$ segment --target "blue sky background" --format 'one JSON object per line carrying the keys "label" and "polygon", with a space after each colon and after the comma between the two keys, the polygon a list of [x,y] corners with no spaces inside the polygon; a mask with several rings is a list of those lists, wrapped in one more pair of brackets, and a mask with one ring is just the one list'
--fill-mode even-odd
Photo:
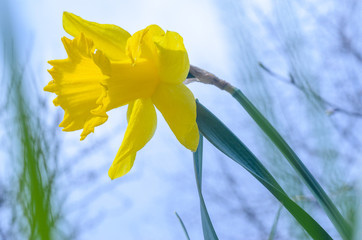
{"label": "blue sky background", "polygon": [[[29,89],[29,94],[37,91],[46,101],[49,111],[43,119],[48,123],[61,120],[64,111],[53,106],[51,102],[55,95],[41,90],[50,80],[48,60],[65,58],[66,54],[60,39],[67,35],[62,27],[62,12],[68,11],[94,22],[116,24],[132,34],[151,24],[157,24],[164,29],[178,32],[182,36],[192,64],[210,71],[242,89],[268,117],[287,139],[327,190],[333,192],[333,186],[342,179],[347,183],[353,182],[360,171],[360,148],[361,136],[351,133],[356,138],[355,145],[344,142],[338,132],[333,130],[324,109],[316,113],[310,110],[313,106],[306,104],[306,97],[292,87],[271,77],[260,69],[258,63],[262,62],[275,71],[286,77],[291,73],[312,86],[333,101],[350,109],[358,105],[348,105],[354,89],[361,89],[361,82],[348,81],[349,72],[361,77],[360,64],[347,54],[335,57],[333,50],[338,52],[338,39],[329,34],[313,16],[335,16],[330,20],[334,24],[339,12],[346,13],[349,9],[345,9],[335,1],[305,1],[306,5],[275,0],[241,1],[206,1],[143,0],[129,1],[27,1],[15,0],[10,3],[20,53],[31,57],[26,62],[28,74],[36,75],[38,89]],[[125,107],[109,112],[109,119],[84,141],[79,141],[80,131],[63,133],[59,127],[56,134],[62,144],[59,159],[60,167],[70,166],[68,173],[59,179],[59,196],[63,204],[65,221],[63,226],[66,231],[73,228],[78,230],[75,234],[78,239],[183,239],[183,233],[174,212],[178,212],[183,219],[192,239],[202,239],[199,205],[191,153],[180,145],[160,114],[158,112],[158,128],[152,140],[138,153],[134,167],[129,174],[112,182],[108,177],[107,172],[120,145],[127,125]],[[209,144],[205,142],[204,159],[204,189],[206,202],[220,239],[234,239],[237,235],[246,239],[259,239],[269,232],[279,205],[264,188],[243,169],[225,158]],[[237,103],[227,94],[211,86],[192,83],[189,87],[197,98],[225,123],[275,173],[283,167],[278,179],[285,180],[282,184],[292,196],[303,193],[310,197],[295,179],[286,163],[280,163],[281,157]],[[279,232],[280,239],[288,239],[289,233],[297,231],[288,214],[283,212]],[[361,119],[337,118],[339,124],[346,126],[353,123],[355,133],[361,132]],[[317,210],[312,213],[334,237],[335,231],[322,212]],[[261,217],[262,232],[246,213],[249,208]],[[0,165],[0,176],[8,176],[7,161]],[[351,22],[359,22],[362,14],[350,14]],[[361,39],[361,32],[354,31],[353,39]],[[340,155],[330,157],[331,150],[338,149]],[[313,202],[304,206],[310,210],[316,206]],[[317,152],[312,146],[322,146],[321,152]],[[354,8],[361,10],[361,3]],[[0,151],[0,157],[5,156],[4,152]],[[349,24],[345,28],[349,34]]]}

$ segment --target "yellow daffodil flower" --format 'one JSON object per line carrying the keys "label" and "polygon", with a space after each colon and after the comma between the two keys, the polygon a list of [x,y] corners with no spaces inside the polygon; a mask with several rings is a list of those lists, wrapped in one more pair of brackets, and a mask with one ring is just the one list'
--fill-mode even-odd
{"label": "yellow daffodil flower", "polygon": [[108,116],[106,112],[128,104],[127,118],[128,126],[121,145],[111,167],[108,172],[111,179],[123,176],[132,168],[137,152],[153,137],[156,127],[156,112],[154,106],[160,111],[171,129],[180,143],[192,151],[196,151],[199,139],[199,134],[196,122],[196,108],[195,99],[192,93],[183,83],[187,76],[189,69],[189,59],[181,37],[178,33],[170,31],[164,32],[158,25],[152,25],[131,35],[118,26],[87,21],[73,14],[64,12],[63,17],[63,26],[66,32],[73,36],[73,41],[63,36],[62,41],[68,56],[68,59],[48,61],[53,67],[49,71],[53,79],[43,90],[58,94],[53,103],[57,106],[61,106],[65,112],[63,121],[59,125],[65,131],[73,131],[83,129],[81,136],[81,141],[98,126],[106,122]]}

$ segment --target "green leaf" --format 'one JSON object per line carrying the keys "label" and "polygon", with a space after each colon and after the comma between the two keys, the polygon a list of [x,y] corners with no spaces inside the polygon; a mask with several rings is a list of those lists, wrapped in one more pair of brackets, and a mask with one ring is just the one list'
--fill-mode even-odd
{"label": "green leaf", "polygon": [[218,238],[215,231],[208,213],[204,199],[202,193],[202,163],[203,141],[203,137],[200,133],[200,138],[198,147],[196,152],[193,153],[194,165],[195,175],[197,186],[200,202],[200,207],[202,224],[204,237],[205,240],[218,240]]}
{"label": "green leaf", "polygon": [[339,232],[343,239],[347,240],[352,238],[352,228],[340,213],[337,208],[323,189],[296,154],[276,130],[262,114],[258,110],[247,98],[240,90],[236,89],[232,95],[243,107],[258,125],[270,139],[280,151],[303,180],[312,193],[324,210],[331,221]]}
{"label": "green leaf", "polygon": [[175,214],[177,217],[183,229],[185,235],[188,240],[190,240],[190,238],[186,228],[181,218],[177,213],[176,211]]}
{"label": "green leaf", "polygon": [[[332,239],[328,234],[314,219],[292,200],[288,196],[277,182],[265,167],[241,141],[216,117],[206,108],[197,101],[197,121],[200,132],[218,149],[243,167],[248,171],[274,195],[281,203],[294,217],[309,234],[314,239]],[[195,152],[194,158],[199,153]]]}

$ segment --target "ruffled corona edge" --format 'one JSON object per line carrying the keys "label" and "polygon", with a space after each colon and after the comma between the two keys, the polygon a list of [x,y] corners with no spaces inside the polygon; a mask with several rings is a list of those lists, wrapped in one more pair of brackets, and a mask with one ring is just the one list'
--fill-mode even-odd
{"label": "ruffled corona edge", "polygon": [[82,34],[72,40],[65,37],[61,38],[68,56],[67,59],[48,61],[54,67],[48,71],[53,78],[43,90],[57,94],[53,102],[55,106],[61,106],[64,110],[64,118],[59,126],[63,127],[63,131],[73,131],[83,129],[81,136],[82,141],[89,133],[94,132],[94,128],[106,122],[108,118],[106,111],[109,100],[107,97],[107,87],[105,84],[106,80],[110,78],[111,70],[110,63],[107,57],[99,50],[95,51],[93,41]]}

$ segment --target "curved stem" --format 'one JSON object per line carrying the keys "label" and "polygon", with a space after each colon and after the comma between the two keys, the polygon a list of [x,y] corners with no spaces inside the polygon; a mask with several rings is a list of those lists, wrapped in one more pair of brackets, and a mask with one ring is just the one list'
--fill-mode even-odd
{"label": "curved stem", "polygon": [[296,154],[277,131],[271,124],[240,90],[233,86],[229,83],[204,70],[191,65],[189,76],[197,79],[196,81],[217,86],[217,87],[230,93],[243,107],[284,156],[302,179],[314,196],[318,201],[341,236],[344,240],[348,240],[352,238],[352,231],[351,227],[340,213],[337,208],[321,186],[306,167]]}

